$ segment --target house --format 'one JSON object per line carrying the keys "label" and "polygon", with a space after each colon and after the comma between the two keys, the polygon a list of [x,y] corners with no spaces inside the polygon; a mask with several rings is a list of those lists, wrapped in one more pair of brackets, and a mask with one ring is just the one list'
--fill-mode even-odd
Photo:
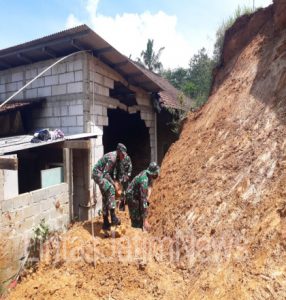
{"label": "house", "polygon": [[[179,92],[162,78],[138,65],[120,53],[87,26],[83,25],[22,44],[0,50],[0,126],[0,205],[1,212],[0,232],[3,241],[12,240],[1,250],[12,255],[10,259],[23,255],[24,243],[31,236],[33,227],[43,218],[50,222],[54,230],[63,229],[73,219],[87,219],[91,200],[96,196],[91,179],[91,168],[104,153],[114,150],[118,142],[125,143],[132,160],[135,174],[147,167],[150,161],[161,161],[170,144],[177,139],[168,126],[167,121],[170,116],[166,107],[181,109],[181,105],[178,99]],[[30,143],[31,133],[39,128],[60,129],[65,133],[65,139],[37,144]],[[12,266],[11,272],[18,267],[18,263]],[[15,93],[15,97],[7,102]],[[9,244],[13,249],[7,248]]]}

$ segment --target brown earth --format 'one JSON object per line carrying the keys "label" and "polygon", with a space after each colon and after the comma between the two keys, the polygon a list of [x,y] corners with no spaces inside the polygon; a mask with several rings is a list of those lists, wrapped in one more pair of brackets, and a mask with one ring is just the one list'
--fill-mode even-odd
{"label": "brown earth", "polygon": [[[213,92],[207,104],[201,111],[189,116],[179,140],[168,153],[164,161],[160,178],[154,188],[152,195],[153,201],[151,221],[154,235],[164,239],[167,235],[181,239],[181,256],[188,273],[190,286],[189,299],[286,299],[286,214],[286,176],[285,172],[286,160],[286,34],[285,27],[278,32],[274,17],[275,9],[271,7],[260,11],[254,16],[238,20],[231,30],[233,37],[228,39],[233,44],[241,42],[243,45],[225,45],[224,54],[225,62],[218,72],[213,85]],[[259,19],[259,26],[248,44],[249,28],[255,28],[252,22]],[[227,49],[237,54],[231,57],[231,53],[227,53]]]}
{"label": "brown earth", "polygon": [[[101,221],[97,218],[94,223],[95,238],[93,243],[91,232],[91,223],[89,222],[75,224],[67,233],[54,237],[46,244],[38,270],[34,273],[28,274],[10,293],[8,299],[108,299],[183,299],[187,291],[187,285],[184,279],[184,273],[176,270],[172,265],[165,262],[155,241],[152,241],[147,233],[139,229],[130,228],[127,213],[119,214],[125,225],[115,231],[113,237],[105,238],[101,230]],[[95,248],[95,257],[93,254]]]}
{"label": "brown earth", "polygon": [[[95,233],[96,267],[93,266],[93,242],[90,232],[90,223],[74,225],[67,233],[59,237],[60,243],[59,248],[55,239],[46,250],[47,254],[40,264],[39,270],[25,278],[10,295],[9,299],[137,299],[286,299],[286,139],[286,24],[285,1],[275,0],[275,4],[249,17],[240,18],[227,34],[224,48],[222,66],[217,70],[210,99],[201,111],[189,115],[178,142],[173,145],[164,160],[160,177],[155,184],[151,197],[150,220],[152,227],[151,235],[127,226],[116,233],[121,237],[105,239],[99,232],[100,224],[96,220]],[[124,224],[128,224],[127,216],[123,217]]]}

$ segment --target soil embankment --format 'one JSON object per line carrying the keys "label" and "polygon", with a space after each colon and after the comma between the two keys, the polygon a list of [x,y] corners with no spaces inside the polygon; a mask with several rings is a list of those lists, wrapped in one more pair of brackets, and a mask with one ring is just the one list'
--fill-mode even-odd
{"label": "soil embankment", "polygon": [[[104,239],[100,236],[97,223],[96,249],[98,254],[96,268],[92,266],[93,248],[89,223],[76,225],[60,239],[69,241],[67,252],[79,257],[77,262],[70,263],[64,259],[48,258],[48,263],[42,262],[38,271],[24,279],[10,295],[10,299],[70,299],[74,297],[89,299],[286,299],[286,139],[286,26],[285,1],[275,0],[273,5],[250,16],[239,19],[227,33],[224,48],[222,64],[216,71],[211,98],[201,111],[189,115],[178,142],[173,145],[164,160],[161,175],[154,187],[151,198],[150,219],[153,231],[149,234],[127,227],[120,238]],[[129,223],[124,216],[124,224]],[[48,253],[53,253],[52,245]],[[76,250],[77,246],[84,250]]]}

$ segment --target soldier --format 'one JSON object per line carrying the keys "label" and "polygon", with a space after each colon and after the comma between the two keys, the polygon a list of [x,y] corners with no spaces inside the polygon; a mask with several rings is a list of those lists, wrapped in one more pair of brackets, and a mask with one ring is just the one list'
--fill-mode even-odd
{"label": "soldier", "polygon": [[[124,159],[125,155],[127,155],[127,149],[123,144],[119,143],[117,146],[116,151],[110,152],[106,154],[97,162],[93,168],[92,177],[99,186],[102,196],[102,204],[103,220],[103,224],[102,229],[109,230],[111,225],[120,225],[121,223],[120,219],[116,217],[115,212],[116,205],[115,196],[115,183],[113,179],[115,169],[117,164]],[[110,211],[111,218],[111,222],[110,224],[108,217]]]}
{"label": "soldier", "polygon": [[119,181],[121,185],[123,190],[121,195],[119,207],[119,210],[124,211],[125,211],[126,196],[126,192],[128,187],[130,176],[131,178],[132,170],[132,164],[131,159],[127,154],[124,159],[117,165],[116,171],[114,177],[115,178]]}
{"label": "soldier", "polygon": [[129,213],[131,221],[131,226],[137,228],[145,228],[147,231],[150,227],[147,221],[148,203],[148,189],[152,184],[154,179],[158,177],[160,169],[158,165],[154,162],[151,162],[148,168],[137,175],[132,181],[129,185],[126,193],[126,197],[129,210]]}

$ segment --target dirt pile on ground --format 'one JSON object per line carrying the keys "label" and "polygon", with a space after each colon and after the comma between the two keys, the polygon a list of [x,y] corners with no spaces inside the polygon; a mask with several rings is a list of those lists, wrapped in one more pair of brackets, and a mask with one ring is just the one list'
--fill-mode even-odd
{"label": "dirt pile on ground", "polygon": [[[275,5],[260,11],[253,16],[240,19],[230,31],[233,35],[226,40],[223,63],[216,76],[213,86],[213,92],[207,104],[200,112],[190,115],[185,124],[179,140],[168,153],[163,163],[160,178],[156,183],[152,194],[151,221],[154,235],[163,240],[167,236],[177,239],[180,250],[180,262],[188,271],[190,290],[188,299],[286,299],[286,171],[286,36],[285,11],[281,13],[280,9],[286,1],[276,1]],[[255,28],[249,39],[249,28]],[[259,23],[254,26],[257,19]]]}
{"label": "dirt pile on ground", "polygon": [[[160,254],[156,241],[152,241],[147,233],[137,229],[133,229],[128,225],[121,226],[111,238],[105,238],[100,229],[102,224],[98,217],[94,223],[95,239],[93,244],[91,232],[91,222],[79,223],[75,225],[65,234],[53,237],[44,247],[42,259],[37,271],[28,275],[10,293],[8,299],[125,299],[183,299],[187,291],[187,285],[184,279],[184,273],[176,271],[174,267],[166,263]],[[120,213],[124,224],[130,224],[126,213]]]}

